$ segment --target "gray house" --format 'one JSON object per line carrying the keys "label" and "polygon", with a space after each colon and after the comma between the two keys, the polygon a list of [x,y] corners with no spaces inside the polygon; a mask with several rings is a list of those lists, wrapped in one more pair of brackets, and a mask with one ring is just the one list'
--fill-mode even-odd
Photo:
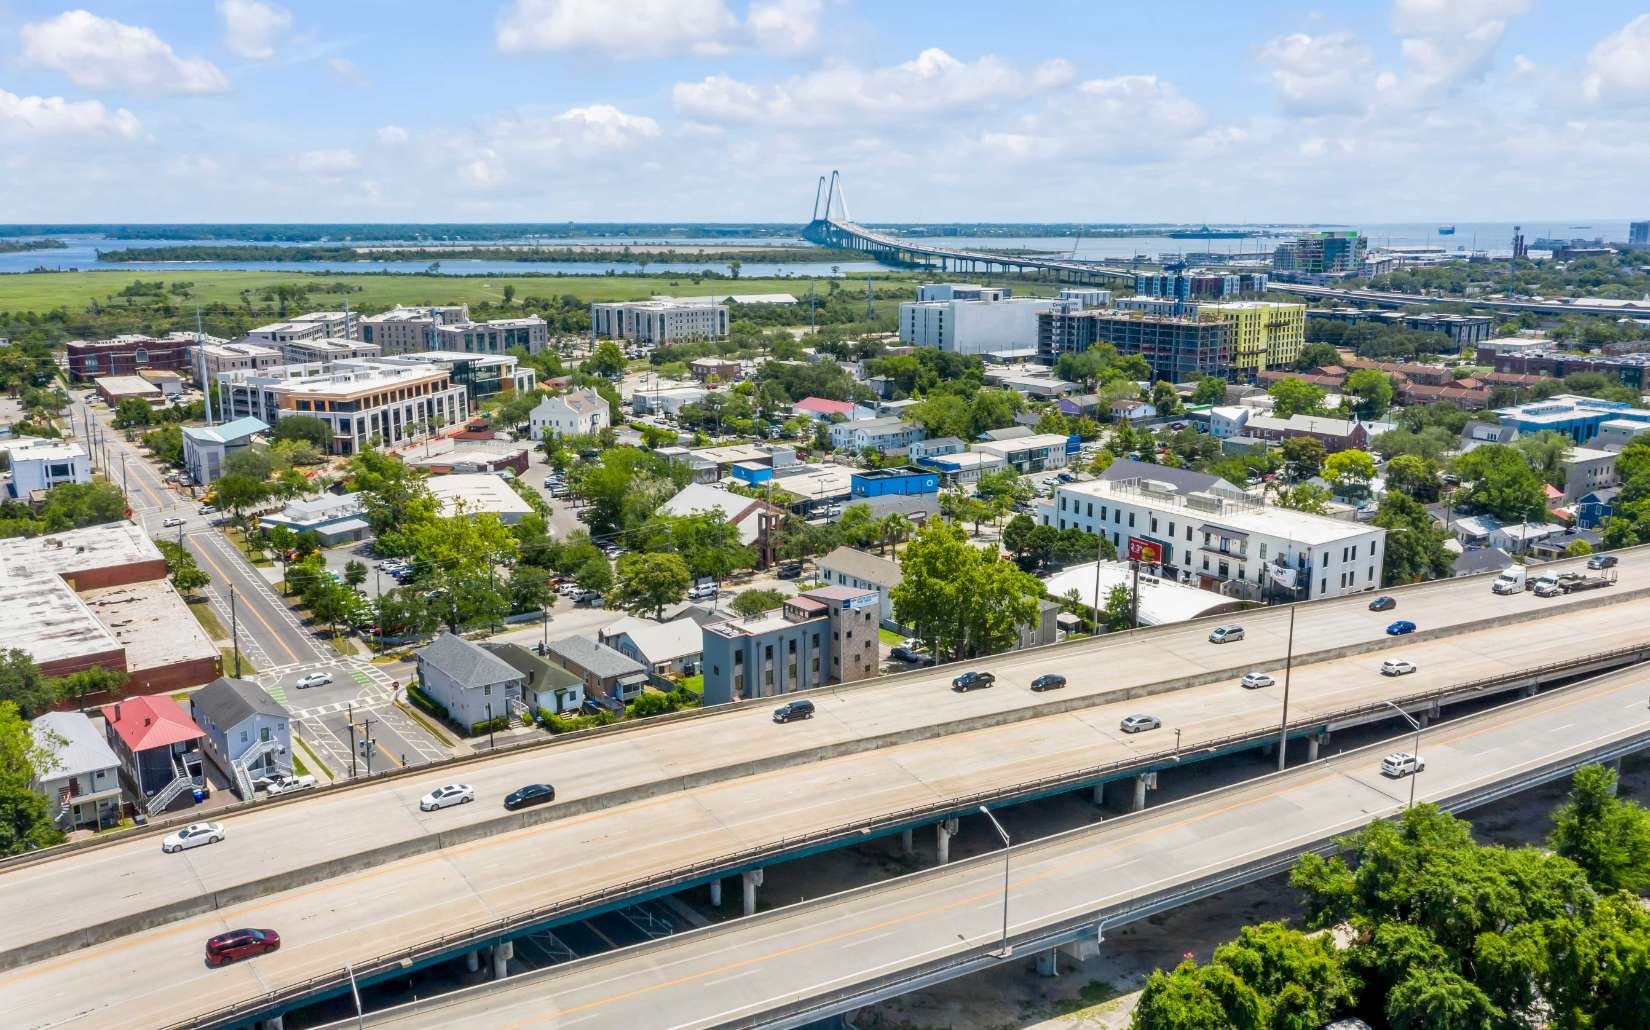
{"label": "gray house", "polygon": [[36,745],[53,753],[52,767],[40,774],[31,785],[34,792],[47,797],[52,822],[62,830],[97,829],[116,825],[120,817],[123,796],[120,781],[119,760],[105,740],[103,734],[86,715],[76,712],[48,712],[31,721]]}
{"label": "gray house", "polygon": [[575,635],[548,644],[549,657],[572,673],[583,678],[586,696],[597,696],[619,702],[628,702],[642,693],[648,681],[647,672],[639,662],[587,636]]}
{"label": "gray house", "polygon": [[515,669],[525,677],[522,693],[523,700],[531,710],[560,715],[577,715],[584,701],[583,684],[579,676],[528,649],[512,643],[487,643],[482,646]]}
{"label": "gray house", "polygon": [[902,582],[903,576],[899,563],[850,547],[840,546],[816,561],[821,580],[830,585],[876,590],[879,594],[880,620],[886,622],[892,621],[891,590]]}
{"label": "gray house", "polygon": [[257,683],[243,679],[220,677],[190,694],[191,717],[204,733],[202,750],[236,787],[236,792],[245,800],[251,800],[254,782],[260,778],[293,773],[290,721],[288,711]]}
{"label": "gray house", "polygon": [[422,691],[435,702],[444,706],[455,723],[467,727],[511,714],[512,703],[524,704],[525,675],[503,659],[482,646],[445,632],[417,654],[418,673]]}

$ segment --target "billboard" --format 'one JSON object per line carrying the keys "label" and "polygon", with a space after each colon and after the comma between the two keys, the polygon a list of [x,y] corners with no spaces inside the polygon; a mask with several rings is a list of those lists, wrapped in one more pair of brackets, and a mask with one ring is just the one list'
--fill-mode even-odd
{"label": "billboard", "polygon": [[1158,543],[1138,537],[1131,536],[1128,540],[1127,547],[1127,555],[1130,560],[1152,564],[1161,564],[1163,555],[1162,545]]}

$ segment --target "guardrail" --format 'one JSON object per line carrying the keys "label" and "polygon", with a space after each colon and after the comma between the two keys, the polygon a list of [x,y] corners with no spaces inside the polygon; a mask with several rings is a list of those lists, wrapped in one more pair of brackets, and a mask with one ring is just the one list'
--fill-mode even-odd
{"label": "guardrail", "polygon": [[[426,962],[446,954],[485,946],[535,926],[566,920],[589,910],[677,891],[700,882],[768,864],[794,853],[848,841],[859,841],[976,810],[981,804],[1001,805],[1178,764],[1185,755],[1239,749],[1275,741],[1282,727],[1203,739],[1159,752],[959,796],[748,848],[583,894],[439,937],[352,965],[357,981]],[[170,1026],[166,1030],[221,1028],[349,985],[346,970],[338,969]],[[1403,709],[1462,700],[1506,683],[1612,660],[1650,658],[1650,641],[1557,663],[1395,698],[1391,702]],[[1298,736],[1336,721],[1387,710],[1385,702],[1371,702],[1290,722],[1286,731]]]}

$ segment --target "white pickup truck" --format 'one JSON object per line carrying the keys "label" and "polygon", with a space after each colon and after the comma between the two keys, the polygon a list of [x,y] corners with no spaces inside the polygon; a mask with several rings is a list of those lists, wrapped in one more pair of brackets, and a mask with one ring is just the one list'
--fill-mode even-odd
{"label": "white pickup truck", "polygon": [[264,789],[270,797],[316,787],[317,783],[316,776],[309,774],[294,776],[279,775],[267,778],[261,778],[255,783],[255,787]]}

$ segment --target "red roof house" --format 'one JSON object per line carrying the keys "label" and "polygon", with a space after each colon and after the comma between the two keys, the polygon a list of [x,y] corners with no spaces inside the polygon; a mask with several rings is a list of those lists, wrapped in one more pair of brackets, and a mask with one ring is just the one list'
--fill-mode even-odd
{"label": "red roof house", "polygon": [[800,415],[805,415],[822,419],[828,419],[839,415],[845,418],[851,418],[855,407],[852,403],[816,397],[808,397],[793,404],[793,413]]}
{"label": "red roof house", "polygon": [[199,742],[205,735],[177,701],[167,695],[148,695],[129,698],[101,708],[109,744],[121,761],[122,770],[142,798],[153,795],[182,775],[200,773]]}

